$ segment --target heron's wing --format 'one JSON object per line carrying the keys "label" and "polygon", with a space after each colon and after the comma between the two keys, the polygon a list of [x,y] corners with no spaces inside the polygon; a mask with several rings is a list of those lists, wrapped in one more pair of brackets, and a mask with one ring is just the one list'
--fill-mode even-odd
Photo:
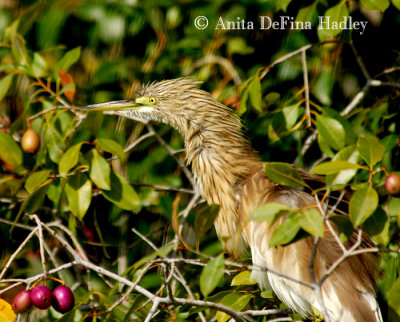
{"label": "heron's wing", "polygon": [[[315,204],[315,198],[306,192],[279,185],[269,180],[260,168],[248,181],[242,191],[239,209],[239,214],[244,226],[244,231],[252,252],[253,263],[257,266],[266,268],[283,275],[277,275],[272,272],[265,273],[262,269],[253,274],[262,286],[269,283],[280,298],[288,305],[303,315],[308,316],[312,314],[311,305],[321,311],[321,302],[314,290],[300,282],[312,283],[313,279],[309,267],[311,267],[316,281],[321,280],[329,269],[344,253],[331,232],[326,228],[324,237],[319,240],[316,250],[313,265],[310,265],[314,246],[314,241],[312,237],[304,238],[286,246],[270,247],[269,241],[277,226],[287,219],[284,215],[273,223],[269,222],[256,222],[248,221],[248,215],[257,207],[269,202],[278,202],[283,203],[295,209],[302,208]],[[327,278],[323,284],[322,291],[325,309],[334,317],[342,320],[346,318],[358,321],[376,321],[375,313],[377,306],[375,299],[373,271],[375,264],[375,257],[369,253],[363,253],[345,259]],[[370,246],[370,240],[363,234],[361,248]],[[347,248],[356,242],[357,232],[346,243]]]}

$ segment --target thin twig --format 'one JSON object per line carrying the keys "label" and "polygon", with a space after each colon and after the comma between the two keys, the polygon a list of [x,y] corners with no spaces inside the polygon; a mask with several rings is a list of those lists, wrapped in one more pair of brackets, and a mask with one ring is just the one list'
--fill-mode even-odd
{"label": "thin twig", "polygon": [[218,56],[213,55],[209,55],[207,56],[202,58],[197,61],[183,72],[186,76],[193,72],[194,69],[201,67],[207,64],[218,64],[222,66],[228,73],[231,77],[236,86],[242,84],[242,81],[239,75],[230,61],[225,58]]}
{"label": "thin twig", "polygon": [[307,123],[307,127],[311,127],[311,115],[310,110],[309,93],[308,74],[306,56],[306,49],[305,49],[301,52],[302,64],[303,72],[303,76],[305,92],[305,103],[306,107],[305,112],[306,110]]}
{"label": "thin twig", "polygon": [[39,219],[37,215],[29,215],[30,219],[35,221],[38,227],[38,232],[37,232],[39,240],[39,245],[41,260],[44,276],[45,281],[47,280],[47,276],[46,261],[44,247],[44,241],[42,227],[42,223]]}
{"label": "thin twig", "polygon": [[16,251],[12,254],[4,267],[0,274],[0,281],[2,280],[6,272],[10,266],[13,261],[20,252],[26,245],[30,240],[37,232],[39,229],[39,227],[36,227],[31,231],[25,239],[19,246]]}

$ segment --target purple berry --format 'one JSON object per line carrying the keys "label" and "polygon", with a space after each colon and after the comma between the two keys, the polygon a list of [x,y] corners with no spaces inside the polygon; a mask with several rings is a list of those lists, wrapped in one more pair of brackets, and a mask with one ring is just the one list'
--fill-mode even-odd
{"label": "purple berry", "polygon": [[46,286],[40,285],[39,286],[35,286],[31,291],[31,298],[32,302],[37,308],[42,309],[46,309],[50,307],[52,303],[52,293],[50,289]]}
{"label": "purple berry", "polygon": [[26,290],[22,292],[21,292],[14,297],[12,306],[14,311],[14,312],[18,314],[27,312],[31,307],[32,306],[31,295],[31,291],[27,290]]}
{"label": "purple berry", "polygon": [[73,308],[75,303],[74,296],[72,292],[68,287],[61,285],[54,289],[53,294],[52,305],[55,310],[61,313],[65,313],[69,311]]}

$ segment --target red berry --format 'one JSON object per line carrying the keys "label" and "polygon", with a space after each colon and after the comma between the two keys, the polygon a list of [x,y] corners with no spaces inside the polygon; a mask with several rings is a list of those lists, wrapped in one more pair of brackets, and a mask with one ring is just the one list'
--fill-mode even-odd
{"label": "red berry", "polygon": [[52,305],[55,310],[61,313],[65,313],[69,311],[73,308],[75,303],[74,296],[72,292],[68,287],[61,285],[54,289],[53,294]]}
{"label": "red berry", "polygon": [[31,298],[32,302],[37,308],[42,309],[46,309],[50,307],[52,303],[52,293],[50,289],[46,286],[40,285],[39,286],[35,286],[31,291]]}
{"label": "red berry", "polygon": [[21,292],[14,297],[12,305],[14,312],[19,314],[27,312],[31,307],[32,306],[31,295],[31,291],[27,290]]}
{"label": "red berry", "polygon": [[400,176],[396,174],[391,174],[386,178],[385,183],[385,188],[387,193],[392,196],[399,197],[400,197]]}

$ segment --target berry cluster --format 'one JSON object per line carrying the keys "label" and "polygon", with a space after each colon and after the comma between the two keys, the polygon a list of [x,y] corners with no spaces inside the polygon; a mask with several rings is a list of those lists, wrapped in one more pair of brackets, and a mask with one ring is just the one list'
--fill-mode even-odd
{"label": "berry cluster", "polygon": [[69,311],[73,308],[75,303],[74,296],[71,290],[66,286],[62,285],[58,286],[52,292],[47,286],[39,285],[34,287],[30,290],[26,290],[16,295],[13,301],[13,310],[17,313],[24,313],[28,311],[31,307],[33,305],[38,308],[43,310],[48,309],[51,305],[57,311],[61,313],[65,313]]}

